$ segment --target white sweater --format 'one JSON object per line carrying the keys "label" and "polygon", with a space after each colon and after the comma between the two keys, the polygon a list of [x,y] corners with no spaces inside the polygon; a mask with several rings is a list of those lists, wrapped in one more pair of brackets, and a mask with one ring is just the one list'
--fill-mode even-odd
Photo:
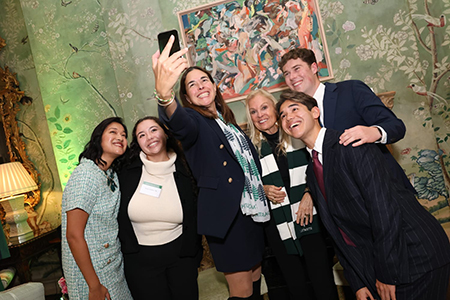
{"label": "white sweater", "polygon": [[[178,192],[174,178],[176,153],[169,153],[169,160],[161,162],[153,162],[148,160],[142,151],[139,156],[143,163],[142,175],[137,189],[132,197],[128,206],[128,213],[139,244],[149,246],[166,244],[174,240],[182,234],[183,212]],[[155,187],[152,192],[146,192],[141,186],[148,186],[150,182]],[[160,190],[159,198],[156,195]],[[158,186],[162,186],[161,191]]]}

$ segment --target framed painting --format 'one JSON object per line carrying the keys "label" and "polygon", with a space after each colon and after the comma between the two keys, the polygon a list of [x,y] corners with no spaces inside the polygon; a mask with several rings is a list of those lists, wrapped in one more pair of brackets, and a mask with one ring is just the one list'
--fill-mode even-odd
{"label": "framed painting", "polygon": [[317,0],[225,0],[182,11],[178,15],[183,43],[189,49],[188,56],[190,64],[200,66],[210,71],[225,100],[229,102],[243,99],[251,91],[260,88],[264,88],[270,92],[275,92],[287,87],[284,81],[282,73],[278,67],[281,57],[292,48],[301,47],[310,49],[314,51],[319,67],[319,75],[322,80],[331,79],[333,75]]}

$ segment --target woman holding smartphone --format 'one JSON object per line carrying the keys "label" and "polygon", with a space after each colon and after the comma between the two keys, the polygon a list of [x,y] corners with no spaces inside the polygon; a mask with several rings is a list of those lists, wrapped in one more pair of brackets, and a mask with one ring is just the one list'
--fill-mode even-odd
{"label": "woman holding smartphone", "polygon": [[[187,61],[182,57],[188,50],[183,49],[168,57],[174,40],[172,36],[161,54],[158,52],[153,55],[153,69],[155,76],[155,95],[158,101],[160,118],[181,142],[187,159],[199,187],[198,206],[198,232],[206,236],[217,270],[224,273],[229,286],[230,299],[260,299],[260,285],[261,263],[264,246],[263,228],[261,224],[270,218],[260,174],[261,168],[256,151],[248,137],[237,126],[233,113],[224,101],[209,72],[199,67],[191,67],[187,69]],[[180,105],[174,95],[173,87],[181,74],[179,95],[184,107]]]}

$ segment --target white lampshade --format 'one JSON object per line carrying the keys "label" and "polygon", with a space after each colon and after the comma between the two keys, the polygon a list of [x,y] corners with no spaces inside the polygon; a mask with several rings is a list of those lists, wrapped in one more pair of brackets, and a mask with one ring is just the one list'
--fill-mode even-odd
{"label": "white lampshade", "polygon": [[23,166],[20,162],[12,162],[8,163],[0,164],[0,198],[7,197],[24,193],[37,189],[37,185],[30,175]]}

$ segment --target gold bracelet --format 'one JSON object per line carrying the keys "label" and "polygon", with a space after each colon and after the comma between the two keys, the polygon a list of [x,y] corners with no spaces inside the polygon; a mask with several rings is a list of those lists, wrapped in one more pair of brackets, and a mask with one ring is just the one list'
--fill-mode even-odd
{"label": "gold bracelet", "polygon": [[154,93],[154,95],[158,102],[166,103],[172,101],[173,101],[173,100],[175,96],[173,89],[172,89],[171,93],[171,97],[170,98],[166,100],[159,97],[159,95],[156,90],[155,88]]}
{"label": "gold bracelet", "polygon": [[168,106],[174,102],[175,97],[172,97],[170,100],[162,102],[158,100],[157,102],[159,106],[165,107]]}

